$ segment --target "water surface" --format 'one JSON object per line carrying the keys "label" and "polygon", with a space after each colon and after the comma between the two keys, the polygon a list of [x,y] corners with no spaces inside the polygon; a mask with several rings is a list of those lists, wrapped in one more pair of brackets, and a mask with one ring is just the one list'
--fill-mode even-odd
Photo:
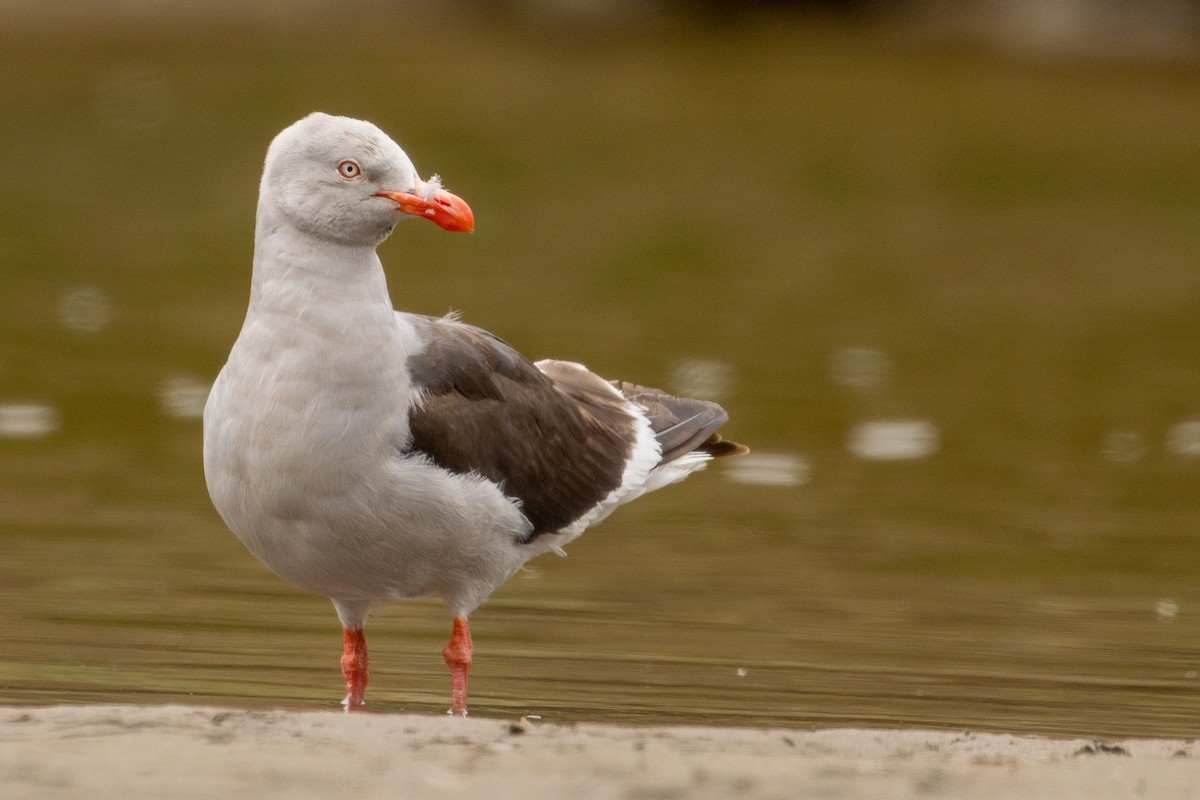
{"label": "water surface", "polygon": [[[758,461],[723,464],[624,509],[571,546],[569,558],[539,558],[474,614],[473,714],[551,719],[790,726],[889,725],[1099,735],[1194,736],[1200,731],[1200,269],[1200,78],[1194,65],[1040,61],[914,46],[869,32],[774,24],[579,38],[492,23],[452,25],[380,21],[343,40],[325,26],[20,36],[0,42],[0,91],[14,110],[0,119],[0,433],[0,703],[170,702],[336,709],[341,638],[331,606],[270,576],[221,525],[203,489],[197,409],[237,332],[246,302],[256,184],[265,146],[276,131],[314,108],[371,118],[395,135],[426,174],[437,172],[473,206],[480,225],[471,238],[408,224],[381,251],[397,306],[431,314],[456,308],[534,357],[571,357],[609,375],[718,398],[732,414],[728,435],[753,446]],[[433,600],[379,610],[371,620],[371,709],[441,713],[448,703],[446,610]],[[436,55],[437,79],[405,69],[396,51]]]}

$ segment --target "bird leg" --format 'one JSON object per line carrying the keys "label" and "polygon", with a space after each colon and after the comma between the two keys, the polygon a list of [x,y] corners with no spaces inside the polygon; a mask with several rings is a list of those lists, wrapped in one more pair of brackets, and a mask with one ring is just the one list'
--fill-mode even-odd
{"label": "bird leg", "polygon": [[344,640],[344,650],[341,660],[342,672],[346,680],[347,694],[342,703],[347,712],[362,710],[365,705],[364,695],[368,677],[368,651],[364,632],[362,628],[343,630]]}
{"label": "bird leg", "polygon": [[455,617],[453,623],[453,631],[451,639],[443,652],[443,656],[450,670],[452,682],[452,706],[448,713],[453,716],[467,716],[468,678],[472,663],[473,644],[468,623],[466,617]]}

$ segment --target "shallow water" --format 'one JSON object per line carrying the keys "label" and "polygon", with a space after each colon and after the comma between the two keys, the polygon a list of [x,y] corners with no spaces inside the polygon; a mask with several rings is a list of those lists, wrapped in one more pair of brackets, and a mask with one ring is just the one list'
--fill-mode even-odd
{"label": "shallow water", "polygon": [[[1200,160],[1200,78],[1194,64],[1035,62],[913,46],[869,32],[772,25],[591,37],[482,24],[413,26],[383,20],[351,41],[331,43],[325,27],[14,37],[0,43],[0,91],[18,112],[0,117],[0,204],[0,592],[0,703],[182,702],[336,709],[340,636],[332,607],[273,578],[224,529],[204,493],[197,410],[238,329],[246,298],[256,182],[265,145],[278,129],[315,108],[373,118],[474,207],[480,226],[474,237],[450,237],[429,226],[404,226],[382,252],[397,305],[430,314],[456,308],[534,357],[569,357],[610,375],[719,398],[733,416],[726,432],[756,451],[626,507],[570,547],[570,558],[542,557],[474,614],[473,713],[579,720],[795,726],[888,725],[1106,735],[1196,736],[1200,728],[1200,322]],[[372,619],[371,709],[439,713],[449,700],[441,649],[450,631],[446,610],[433,600],[379,610]],[[391,54],[415,41],[438,58],[438,80],[400,68]]]}

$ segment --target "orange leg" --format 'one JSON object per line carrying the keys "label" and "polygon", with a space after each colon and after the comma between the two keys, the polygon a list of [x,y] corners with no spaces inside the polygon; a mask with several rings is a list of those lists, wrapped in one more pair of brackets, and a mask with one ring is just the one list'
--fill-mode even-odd
{"label": "orange leg", "polygon": [[450,670],[452,682],[452,707],[449,712],[453,716],[467,716],[468,678],[472,663],[473,644],[468,623],[466,617],[455,617],[453,623],[453,631],[451,640],[442,653]]}
{"label": "orange leg", "polygon": [[344,629],[344,652],[341,658],[341,666],[347,687],[347,696],[342,702],[347,712],[362,710],[365,705],[364,695],[368,677],[368,651],[363,629],[359,628],[354,630]]}

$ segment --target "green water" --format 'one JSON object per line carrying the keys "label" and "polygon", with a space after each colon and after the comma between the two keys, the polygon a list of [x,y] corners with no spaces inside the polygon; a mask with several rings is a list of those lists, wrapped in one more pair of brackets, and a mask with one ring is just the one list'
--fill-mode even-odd
{"label": "green water", "polygon": [[[554,719],[796,726],[887,725],[1105,735],[1200,735],[1200,325],[1200,70],[1194,65],[1016,58],[914,45],[874,32],[810,27],[782,22],[593,37],[469,19],[417,24],[364,18],[351,33],[335,22],[275,29],[188,25],[171,32],[9,35],[0,42],[0,429],[0,703],[172,702],[337,709],[341,636],[331,606],[270,576],[223,527],[205,495],[195,406],[237,333],[247,296],[256,183],[265,147],[276,131],[314,108],[370,118],[397,137],[426,175],[436,172],[475,209],[479,231],[469,238],[406,224],[381,251],[398,307],[433,314],[456,308],[534,357],[570,357],[612,377],[716,393],[733,417],[726,433],[778,461],[721,465],[626,508],[571,546],[569,559],[540,558],[474,614],[473,713]],[[450,692],[440,651],[450,631],[446,610],[433,600],[380,610],[372,619],[372,710],[442,713]],[[859,424],[907,419],[908,458],[881,460]],[[32,432],[13,421],[12,404],[32,405]]]}

